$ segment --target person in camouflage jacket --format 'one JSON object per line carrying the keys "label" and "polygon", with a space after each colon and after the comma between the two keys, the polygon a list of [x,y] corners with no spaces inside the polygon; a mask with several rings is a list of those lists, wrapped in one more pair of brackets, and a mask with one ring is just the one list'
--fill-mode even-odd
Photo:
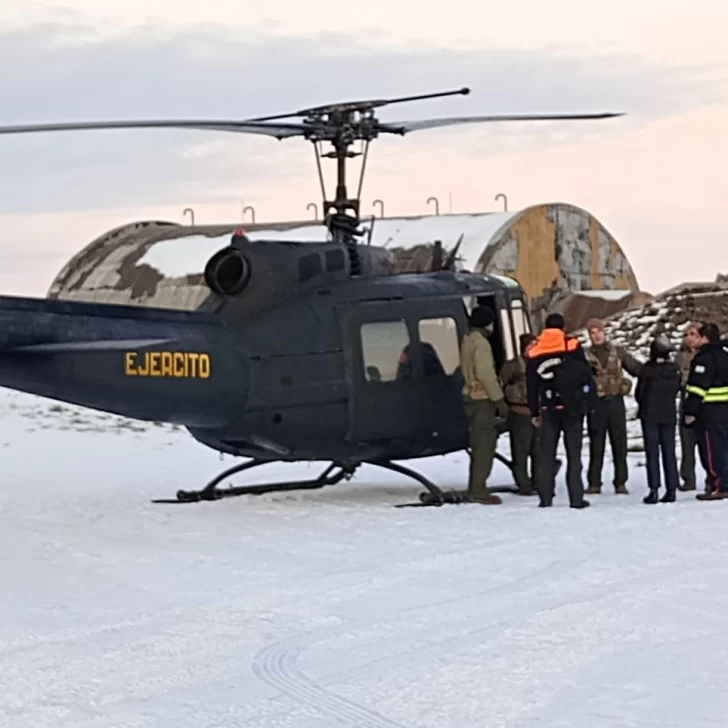
{"label": "person in camouflage jacket", "polygon": [[610,441],[614,470],[613,485],[617,494],[628,494],[627,435],[626,412],[624,397],[631,392],[631,381],[624,376],[624,371],[637,378],[643,364],[626,352],[606,340],[604,321],[592,319],[586,325],[592,344],[584,351],[596,380],[599,405],[588,417],[587,425],[590,443],[590,455],[587,479],[588,483],[587,494],[600,494],[602,486],[602,476],[607,434]]}
{"label": "person in camouflage jacket", "polygon": [[[525,332],[519,339],[520,356],[505,362],[500,372],[500,378],[509,410],[507,423],[510,436],[512,467],[513,475],[520,495],[529,496],[538,494],[533,484],[539,469],[540,429],[534,426],[528,404],[525,355],[530,347],[536,340],[536,336]],[[531,477],[528,472],[529,458],[531,462]]]}

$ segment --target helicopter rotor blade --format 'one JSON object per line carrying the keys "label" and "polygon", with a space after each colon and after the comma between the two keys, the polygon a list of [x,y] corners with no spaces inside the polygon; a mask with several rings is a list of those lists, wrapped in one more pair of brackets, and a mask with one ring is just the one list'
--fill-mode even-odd
{"label": "helicopter rotor blade", "polygon": [[75,122],[16,125],[10,125],[0,126],[0,134],[10,134],[64,131],[155,128],[170,128],[219,131],[241,133],[266,135],[281,139],[296,136],[302,136],[312,128],[308,125],[290,123],[273,125],[243,121],[176,120],[143,120],[137,121]]}
{"label": "helicopter rotor blade", "polygon": [[285,118],[318,116],[335,112],[357,111],[362,112],[393,104],[446,97],[456,95],[466,95],[470,94],[470,88],[464,87],[456,90],[385,99],[344,102],[313,107],[288,114],[284,114],[255,118],[250,120],[257,122],[273,121]]}
{"label": "helicopter rotor blade", "polygon": [[511,121],[589,120],[602,119],[623,116],[625,112],[607,112],[603,113],[561,114],[525,114],[503,115],[489,115],[462,117],[450,117],[435,119],[399,122],[381,122],[378,126],[379,131],[397,134],[403,134],[414,131],[443,127],[476,123]]}

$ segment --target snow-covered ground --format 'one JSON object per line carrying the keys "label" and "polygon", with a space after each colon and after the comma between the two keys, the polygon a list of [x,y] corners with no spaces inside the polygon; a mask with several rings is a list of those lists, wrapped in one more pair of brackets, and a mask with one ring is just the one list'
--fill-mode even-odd
{"label": "snow-covered ground", "polygon": [[[536,500],[507,495],[499,508],[468,505],[397,510],[393,505],[414,500],[421,488],[394,474],[363,468],[350,483],[307,494],[262,496],[180,506],[149,503],[201,483],[231,463],[169,427],[136,425],[3,390],[0,396],[0,448],[4,473],[0,497],[0,580],[0,726],[11,728],[258,728],[380,728],[615,728],[692,728],[727,725],[728,694],[723,677],[728,658],[728,505],[700,502],[683,493],[675,505],[644,506],[642,454],[631,455],[631,496],[592,496],[592,509],[568,510],[562,480],[555,509],[537,509]],[[468,460],[463,453],[420,463],[423,470],[447,487],[464,487]],[[494,483],[508,483],[507,472],[499,466]]]}

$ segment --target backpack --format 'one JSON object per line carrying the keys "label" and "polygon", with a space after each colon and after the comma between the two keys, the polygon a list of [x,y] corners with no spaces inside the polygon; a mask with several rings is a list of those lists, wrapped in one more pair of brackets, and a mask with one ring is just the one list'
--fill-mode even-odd
{"label": "backpack", "polygon": [[558,396],[559,403],[567,415],[581,417],[594,410],[598,402],[598,397],[594,379],[589,366],[587,362],[567,356],[565,356],[554,370],[554,388]]}

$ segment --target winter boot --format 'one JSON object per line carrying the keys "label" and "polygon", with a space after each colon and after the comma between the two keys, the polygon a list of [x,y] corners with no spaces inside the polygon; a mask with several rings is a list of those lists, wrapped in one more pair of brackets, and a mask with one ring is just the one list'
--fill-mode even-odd
{"label": "winter boot", "polygon": [[615,487],[615,494],[620,495],[629,495],[629,492],[625,484],[621,484],[616,486]]}
{"label": "winter boot", "polygon": [[701,493],[696,495],[696,499],[703,501],[722,500],[728,498],[728,492],[718,490],[714,490],[706,493]]}
{"label": "winter boot", "polygon": [[585,490],[585,494],[594,495],[602,494],[601,493],[601,485],[591,485]]}
{"label": "winter boot", "polygon": [[679,490],[683,492],[692,491],[696,490],[696,485],[694,481],[687,481],[682,484],[678,486]]}
{"label": "winter boot", "polygon": [[658,490],[651,489],[648,494],[643,500],[643,504],[658,504]]}
{"label": "winter boot", "polygon": [[672,503],[676,501],[676,492],[668,490],[663,496],[660,500],[661,503]]}
{"label": "winter boot", "polygon": [[468,498],[468,502],[473,503],[485,505],[496,505],[502,503],[502,499],[497,495],[493,494],[489,494],[489,495],[477,497],[472,497]]}
{"label": "winter boot", "polygon": [[572,504],[570,504],[570,508],[577,509],[584,509],[590,507],[590,502],[586,500],[582,500],[580,503]]}

